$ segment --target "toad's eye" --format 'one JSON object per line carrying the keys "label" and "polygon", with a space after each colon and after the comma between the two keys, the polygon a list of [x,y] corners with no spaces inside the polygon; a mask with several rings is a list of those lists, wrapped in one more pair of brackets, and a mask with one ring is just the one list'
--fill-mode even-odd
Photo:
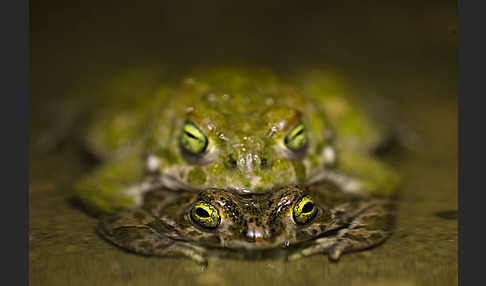
{"label": "toad's eye", "polygon": [[197,201],[193,207],[190,212],[191,219],[200,226],[204,228],[212,229],[218,227],[220,223],[221,219],[219,214],[217,210],[210,204],[204,201]]}
{"label": "toad's eye", "polygon": [[208,144],[208,140],[206,136],[202,132],[194,123],[190,122],[186,122],[183,127],[182,133],[180,138],[181,146],[188,152],[194,155],[199,155],[206,151]]}
{"label": "toad's eye", "polygon": [[294,127],[290,131],[285,138],[285,144],[289,149],[293,151],[297,151],[301,150],[306,146],[307,142],[307,135],[306,130],[304,125],[300,122]]}
{"label": "toad's eye", "polygon": [[313,219],[314,219],[317,214],[317,208],[315,204],[311,198],[307,195],[303,197],[302,197],[295,205],[293,209],[293,217],[294,221],[298,224],[305,224],[309,222]]}

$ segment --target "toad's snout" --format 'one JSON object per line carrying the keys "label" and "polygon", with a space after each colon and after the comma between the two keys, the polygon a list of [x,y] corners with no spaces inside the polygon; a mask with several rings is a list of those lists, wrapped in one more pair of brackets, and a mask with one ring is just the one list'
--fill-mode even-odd
{"label": "toad's snout", "polygon": [[246,233],[246,237],[250,239],[250,241],[256,243],[256,244],[260,244],[264,243],[265,239],[268,237],[268,233],[265,228],[261,227],[252,227],[254,228],[250,228],[248,232]]}

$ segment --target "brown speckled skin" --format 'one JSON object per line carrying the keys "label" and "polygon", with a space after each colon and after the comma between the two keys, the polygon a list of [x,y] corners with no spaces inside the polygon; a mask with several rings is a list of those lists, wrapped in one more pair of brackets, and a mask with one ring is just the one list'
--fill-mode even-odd
{"label": "brown speckled skin", "polygon": [[[200,263],[206,263],[206,257],[210,255],[243,258],[264,258],[277,255],[286,257],[290,260],[321,253],[329,253],[330,259],[337,260],[343,252],[368,248],[381,242],[390,235],[394,216],[394,205],[389,198],[365,198],[342,193],[332,186],[321,184],[306,187],[296,186],[284,187],[271,194],[246,196],[237,195],[220,189],[207,189],[198,193],[177,193],[166,190],[159,190],[148,193],[143,207],[116,213],[108,214],[102,217],[100,228],[101,235],[113,243],[125,249],[140,254],[162,256],[187,256]],[[216,208],[221,218],[219,226],[213,229],[205,229],[194,222],[190,215],[191,208],[199,200],[203,200]],[[293,218],[294,205],[305,195],[309,195],[317,208],[317,213],[311,221],[302,225],[297,224]]]}

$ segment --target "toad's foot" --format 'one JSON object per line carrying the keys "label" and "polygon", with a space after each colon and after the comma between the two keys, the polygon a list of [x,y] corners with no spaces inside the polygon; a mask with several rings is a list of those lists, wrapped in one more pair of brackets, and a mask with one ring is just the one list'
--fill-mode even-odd
{"label": "toad's foot", "polygon": [[[153,256],[164,256],[168,257],[183,256],[190,258],[200,264],[207,265],[206,250],[203,248],[181,240],[176,240],[163,234],[172,232],[168,227],[157,221],[147,212],[138,208],[136,211],[129,210],[117,213],[112,213],[104,215],[101,219],[101,223],[99,229],[99,233],[106,239],[117,246],[135,253]],[[171,235],[176,236],[176,234]]]}
{"label": "toad's foot", "polygon": [[288,260],[290,261],[317,254],[328,253],[330,260],[337,261],[343,253],[353,251],[367,249],[380,243],[390,236],[393,223],[395,209],[391,200],[387,199],[373,199],[365,203],[357,210],[356,214],[347,227],[341,229],[334,235],[321,237],[311,242],[296,252],[288,256]]}

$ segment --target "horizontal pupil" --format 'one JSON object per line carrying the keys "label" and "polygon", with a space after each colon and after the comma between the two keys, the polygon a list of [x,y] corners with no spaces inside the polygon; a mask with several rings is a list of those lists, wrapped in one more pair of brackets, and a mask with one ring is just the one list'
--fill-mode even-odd
{"label": "horizontal pupil", "polygon": [[194,135],[193,134],[188,132],[189,131],[185,131],[185,133],[188,137],[198,140],[198,138]]}
{"label": "horizontal pupil", "polygon": [[298,133],[291,133],[288,138],[289,140],[293,140],[294,139],[303,133],[305,129],[304,128],[303,126],[300,126],[300,129],[296,132]]}
{"label": "horizontal pupil", "polygon": [[201,208],[197,208],[196,210],[196,214],[200,217],[207,218],[209,217],[209,214],[205,209]]}
{"label": "horizontal pupil", "polygon": [[304,130],[304,128],[301,128],[298,132],[298,133],[293,136],[294,138],[302,134]]}
{"label": "horizontal pupil", "polygon": [[314,205],[310,202],[308,202],[303,206],[302,211],[303,213],[307,213],[311,212],[314,208]]}

